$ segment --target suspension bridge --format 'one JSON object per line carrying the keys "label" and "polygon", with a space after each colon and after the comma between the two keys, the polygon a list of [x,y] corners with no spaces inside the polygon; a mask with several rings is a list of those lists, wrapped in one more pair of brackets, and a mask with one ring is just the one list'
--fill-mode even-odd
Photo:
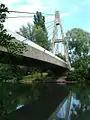
{"label": "suspension bridge", "polygon": [[[25,41],[23,42],[27,44],[27,52],[26,50],[23,54],[19,54],[18,56],[22,56],[22,58],[21,60],[17,58],[14,56],[10,55],[5,48],[0,47],[0,52],[1,56],[5,56],[3,57],[9,56],[9,57],[13,62],[14,65],[14,62],[18,64],[19,65],[34,66],[38,66],[46,69],[50,69],[57,73],[61,76],[65,74],[65,73],[71,69],[71,68],[68,56],[68,50],[66,41],[64,35],[61,23],[59,11],[56,11],[55,13],[54,24],[52,38],[52,52],[48,51],[45,49],[36,44],[29,40],[23,37],[16,33],[9,31],[7,32],[11,34],[12,34],[13,38],[14,37],[16,38],[12,40],[20,42]],[[44,120],[45,117],[45,120],[49,118],[49,117],[58,105],[66,95],[68,93],[65,93],[62,97],[58,95],[55,95],[54,92],[57,92],[58,94],[58,90],[60,90],[60,89],[59,85],[54,86],[58,88],[58,89],[53,91],[52,94],[48,95],[50,96],[49,100],[50,98],[49,104],[46,103],[48,102],[44,102],[46,98],[46,101],[48,100],[48,96],[46,92],[45,95],[44,99],[42,98],[41,98],[37,101],[32,104],[33,105],[27,106],[27,105],[19,110],[10,114],[9,120],[10,118],[11,120],[13,115],[13,120],[15,119],[24,120],[35,120],[36,117],[39,120]],[[60,47],[60,44],[62,44],[64,49],[64,52],[63,50],[66,60],[66,61],[63,60],[55,55],[56,53],[56,45]],[[58,36],[56,34],[58,26],[60,30],[60,35],[59,35],[57,39],[57,37]],[[5,63],[9,63],[10,62],[6,59]],[[53,98],[55,102],[55,105],[52,100]],[[58,100],[54,99],[58,96]],[[47,112],[44,111],[48,108]],[[41,115],[42,111],[44,113]],[[40,110],[38,113],[38,109]],[[39,106],[40,105],[42,106]]]}
{"label": "suspension bridge", "polygon": [[[64,73],[66,73],[64,72],[70,70],[70,63],[68,57],[68,53],[66,40],[65,40],[63,31],[60,19],[60,16],[59,11],[57,11],[55,12],[54,25],[52,37],[52,52],[48,51],[40,46],[29,40],[18,34],[11,31],[8,31],[8,33],[12,35],[12,36],[16,38],[12,41],[22,42],[23,40],[25,44],[26,42],[27,51],[26,51],[22,54],[18,55],[21,56],[22,56],[23,60],[22,58],[21,60],[15,57],[16,56],[11,56],[10,53],[7,52],[6,49],[5,49],[1,47],[0,50],[1,56],[7,57],[6,56],[8,55],[13,64],[14,64],[14,63],[19,65],[34,66],[38,66],[43,68],[44,69],[51,69],[55,72],[56,72],[60,75]],[[63,52],[65,56],[66,60],[66,61],[63,60],[55,55],[56,53],[56,45],[60,47],[58,48],[60,48],[62,44],[63,45],[64,51]],[[60,32],[59,30],[60,35],[58,36],[61,38],[57,38],[56,32],[57,34],[57,29],[59,26]],[[2,62],[10,63],[9,62],[9,60],[5,59],[6,60]],[[49,27],[50,29],[50,26]]]}

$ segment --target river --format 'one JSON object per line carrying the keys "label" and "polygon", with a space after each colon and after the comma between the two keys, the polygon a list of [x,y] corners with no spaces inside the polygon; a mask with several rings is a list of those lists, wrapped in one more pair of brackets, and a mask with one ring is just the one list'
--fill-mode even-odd
{"label": "river", "polygon": [[[90,90],[89,86],[76,85],[72,85],[62,84],[62,85],[55,83],[43,83],[33,84],[33,85],[17,83],[16,86],[14,83],[14,85],[6,83],[8,87],[5,92],[5,96],[7,91],[7,93],[9,93],[7,97],[6,95],[4,100],[5,104],[5,109],[9,110],[8,111],[8,114],[5,116],[10,120],[32,120],[90,120]],[[11,88],[13,88],[12,90],[11,92]]]}

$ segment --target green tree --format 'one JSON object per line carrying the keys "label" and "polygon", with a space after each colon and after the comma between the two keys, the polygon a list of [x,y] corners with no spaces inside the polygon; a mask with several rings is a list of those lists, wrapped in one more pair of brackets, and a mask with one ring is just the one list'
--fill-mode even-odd
{"label": "green tree", "polygon": [[19,32],[16,32],[19,34],[32,41],[35,42],[34,39],[35,41],[34,34],[34,29],[33,31],[34,27],[29,23],[27,23],[27,26],[23,26],[25,25],[21,26],[21,29],[20,27]]}
{"label": "green tree", "polygon": [[23,49],[24,51],[26,47],[25,47],[24,43],[19,43],[15,41],[16,42],[14,42],[11,40],[15,38],[13,37],[12,36],[8,34],[6,29],[4,29],[4,25],[3,24],[5,21],[6,17],[6,13],[8,13],[8,8],[4,6],[6,5],[2,4],[0,6],[0,46],[4,47],[8,50],[7,51],[13,54],[22,53]]}
{"label": "green tree", "polygon": [[84,30],[77,28],[72,29],[71,31],[69,31],[66,33],[69,44],[69,54],[71,55],[71,59],[72,61],[80,57],[88,56],[89,48],[90,37],[90,33],[84,31]]}
{"label": "green tree", "polygon": [[36,12],[36,14],[34,16],[34,26],[31,26],[30,23],[27,23],[27,26],[23,26],[18,30],[20,31],[16,33],[18,33],[26,38],[27,38],[32,41],[44,48],[48,50],[51,50],[50,40],[48,40],[47,29],[46,31],[45,22],[45,17],[41,15],[43,14],[40,12]]}
{"label": "green tree", "polygon": [[[48,39],[48,35],[45,24],[45,18],[42,14],[42,13],[37,11],[35,15],[34,16],[34,27],[35,35],[36,43],[48,50],[52,49],[50,47],[51,42],[50,44],[50,41]],[[40,33],[41,33],[41,34],[40,35]]]}
{"label": "green tree", "polygon": [[66,34],[69,46],[69,53],[71,61],[72,66],[74,67],[75,71],[74,71],[69,74],[69,78],[73,80],[85,81],[87,79],[88,73],[88,66],[89,54],[88,56],[89,52],[89,47],[90,37],[90,33],[87,32],[83,30],[78,28],[76,28],[72,29],[73,30],[67,32]]}
{"label": "green tree", "polygon": [[35,38],[35,43],[48,50],[50,50],[50,42],[47,37],[47,33],[43,31],[41,27],[39,26],[34,28]]}
{"label": "green tree", "polygon": [[34,23],[35,27],[36,27],[40,26],[43,30],[44,31],[46,32],[45,22],[45,18],[42,14],[42,13],[37,11],[35,15],[34,16]]}

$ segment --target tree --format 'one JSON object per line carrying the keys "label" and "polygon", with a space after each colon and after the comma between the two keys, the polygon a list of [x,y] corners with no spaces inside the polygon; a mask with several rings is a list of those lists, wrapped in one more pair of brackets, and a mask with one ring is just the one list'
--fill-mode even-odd
{"label": "tree", "polygon": [[6,17],[6,13],[8,13],[8,8],[4,6],[6,5],[2,4],[0,6],[0,46],[4,47],[8,50],[7,51],[13,54],[22,53],[23,49],[24,51],[26,47],[25,48],[25,44],[16,42],[16,41],[14,42],[11,40],[15,38],[13,37],[12,36],[8,34],[6,29],[4,29],[4,25],[3,24],[5,21]]}
{"label": "tree", "polygon": [[45,18],[42,14],[42,13],[37,11],[35,15],[34,16],[34,25],[35,35],[36,43],[48,50],[50,50],[50,41],[48,41],[48,37],[47,32],[45,25]]}
{"label": "tree", "polygon": [[35,15],[34,16],[34,23],[35,27],[39,27],[38,26],[42,28],[44,32],[45,31],[46,32],[45,22],[45,18],[42,14],[42,13],[37,11]]}
{"label": "tree", "polygon": [[31,26],[30,23],[27,23],[27,26],[23,26],[18,30],[20,31],[16,33],[18,33],[26,38],[27,38],[32,41],[44,48],[48,50],[52,49],[50,47],[50,41],[48,39],[47,31],[45,25],[45,17],[41,15],[43,14],[40,12],[36,12],[36,15],[34,15],[34,26]]}
{"label": "tree", "polygon": [[59,53],[55,55],[57,56],[65,61],[66,61],[65,57],[66,56],[61,54],[61,53]]}
{"label": "tree", "polygon": [[69,78],[74,80],[78,80],[81,81],[79,80],[85,81],[87,79],[88,73],[88,66],[89,54],[88,56],[89,52],[89,47],[90,37],[90,33],[87,32],[83,30],[78,28],[76,28],[72,29],[73,30],[67,32],[66,34],[69,46],[69,53],[71,61],[72,66],[74,67],[75,71],[73,71],[73,72],[69,74]]}
{"label": "tree", "polygon": [[32,41],[35,42],[34,39],[35,41],[34,36],[34,30],[32,29],[34,29],[32,25],[29,23],[27,23],[27,26],[23,26],[25,25],[21,26],[21,29],[20,27],[19,32],[16,32],[19,34]]}
{"label": "tree", "polygon": [[48,50],[50,50],[50,41],[48,41],[47,35],[46,31],[45,33],[39,25],[38,27],[36,27],[34,28],[35,38],[35,43]]}
{"label": "tree", "polygon": [[89,45],[88,47],[90,40],[90,33],[84,31],[84,30],[76,28],[72,29],[71,31],[69,31],[66,33],[69,44],[69,54],[71,55],[71,59],[72,61],[80,57],[88,56],[89,49]]}

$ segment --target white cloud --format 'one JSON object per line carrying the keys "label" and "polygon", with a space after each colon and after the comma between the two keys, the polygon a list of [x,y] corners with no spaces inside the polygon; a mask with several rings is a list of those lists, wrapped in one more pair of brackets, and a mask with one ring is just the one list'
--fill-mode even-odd
{"label": "white cloud", "polygon": [[0,3],[2,3],[6,5],[8,7],[10,7],[11,4],[15,2],[20,2],[22,0],[0,0]]}
{"label": "white cloud", "polygon": [[[54,7],[52,6],[48,6],[50,5],[46,6],[42,6],[40,0],[25,0],[29,3],[25,5],[23,4],[19,4],[19,6],[12,6],[12,4],[17,3],[19,3],[23,1],[21,0],[2,0],[3,2],[4,3],[8,6],[9,10],[21,11],[28,12],[34,12],[35,13],[37,11],[42,11],[43,13],[48,10],[53,8],[54,11]],[[19,29],[22,25],[26,25],[27,23],[28,22],[32,24],[33,24],[33,17],[31,18],[11,18],[7,19],[4,25],[5,25],[5,27],[13,31],[18,30],[19,30]],[[29,16],[29,14],[23,14],[11,13],[7,16]],[[54,21],[54,16],[47,16],[46,19],[46,21]],[[61,13],[60,15],[61,17],[65,17],[69,15],[69,13]]]}
{"label": "white cloud", "polygon": [[18,31],[19,29],[22,25],[26,25],[27,22],[32,23],[33,23],[33,18],[10,18],[12,19],[7,19],[4,25],[6,26],[4,27],[13,31]]}
{"label": "white cloud", "polygon": [[[11,8],[13,7],[10,5],[15,2],[19,2],[22,0],[13,0],[13,1],[12,3],[12,0],[9,1],[9,3],[6,1],[8,0],[3,0],[6,5],[8,4],[6,3],[8,3],[9,9],[10,10],[22,11],[27,12],[33,12],[40,11],[44,11],[45,7],[42,7],[40,4],[40,0],[34,0],[36,1],[32,0],[31,1],[27,0],[31,3],[30,4],[24,5],[20,4],[19,7],[16,8],[16,7]],[[33,21],[33,17],[31,18],[11,18],[7,19],[4,25],[5,25],[5,27],[13,31],[18,30],[22,25],[26,25],[27,22],[30,22],[32,25]],[[11,17],[9,16],[30,16],[28,15],[32,16],[29,14],[21,14],[15,13],[11,13],[7,16]]]}

